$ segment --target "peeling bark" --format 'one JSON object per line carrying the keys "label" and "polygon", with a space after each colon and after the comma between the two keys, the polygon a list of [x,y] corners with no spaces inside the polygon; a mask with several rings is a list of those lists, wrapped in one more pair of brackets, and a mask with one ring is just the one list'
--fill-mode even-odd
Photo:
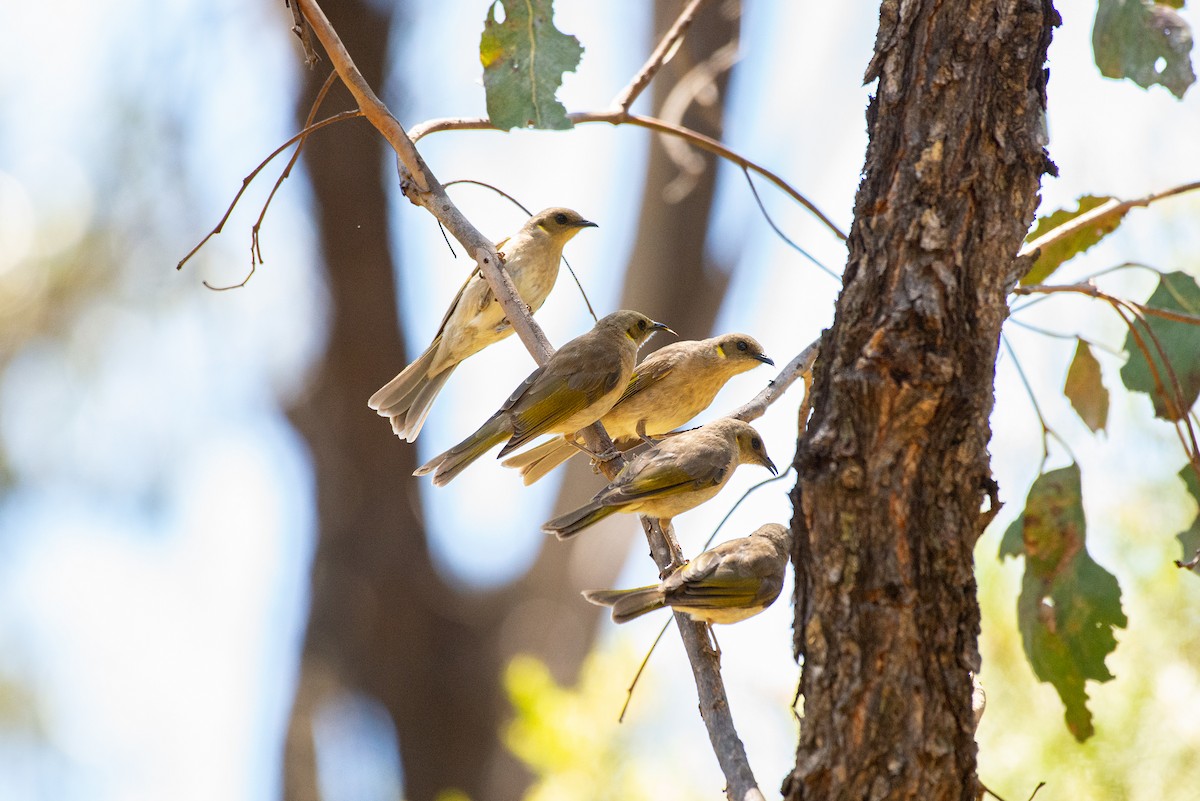
{"label": "peeling bark", "polygon": [[1048,0],[968,0],[958,3],[884,1],[875,52],[865,78],[879,82],[867,114],[870,140],[849,243],[849,258],[833,324],[824,336],[815,375],[813,418],[795,459],[800,478],[794,491],[797,577],[794,649],[803,660],[804,715],[795,769],[783,786],[787,799],[976,799],[979,795],[972,709],[972,672],[978,669],[979,614],[971,553],[985,522],[980,510],[992,484],[987,446],[999,332],[1007,313],[1006,297],[1025,266],[1015,258],[1035,211],[1040,176],[1055,169],[1044,152],[1045,55],[1058,16]]}

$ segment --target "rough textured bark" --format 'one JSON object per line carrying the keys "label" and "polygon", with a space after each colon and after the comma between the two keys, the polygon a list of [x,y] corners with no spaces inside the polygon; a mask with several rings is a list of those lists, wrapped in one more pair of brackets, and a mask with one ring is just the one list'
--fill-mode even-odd
{"label": "rough textured bark", "polygon": [[1049,0],[965,0],[961,3],[886,1],[868,80],[878,79],[877,96],[867,109],[870,141],[851,234],[845,283],[816,368],[813,420],[796,456],[800,479],[794,492],[797,580],[795,647],[803,662],[804,715],[795,769],[784,784],[788,799],[975,799],[978,795],[971,673],[977,669],[979,617],[971,551],[984,526],[981,506],[995,503],[987,450],[999,329],[1006,315],[1006,296],[1022,270],[1015,257],[1035,210],[1040,175],[1054,169],[1044,152],[1045,53],[1058,18]]}

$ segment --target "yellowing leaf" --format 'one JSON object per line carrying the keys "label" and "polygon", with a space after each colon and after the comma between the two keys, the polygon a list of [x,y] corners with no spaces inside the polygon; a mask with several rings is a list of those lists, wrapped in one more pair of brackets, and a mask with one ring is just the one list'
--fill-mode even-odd
{"label": "yellowing leaf", "polygon": [[[1076,255],[1086,251],[1118,227],[1126,212],[1120,212],[1083,226],[1063,238],[1042,247],[1036,261],[1020,282],[1023,287],[1042,283],[1064,263]],[[1057,228],[1114,199],[1109,196],[1088,196],[1079,197],[1077,210],[1061,209],[1038,219],[1033,229],[1026,237],[1026,242],[1034,242]]]}
{"label": "yellowing leaf", "polygon": [[1109,395],[1101,380],[1100,366],[1089,346],[1081,340],[1077,344],[1076,352],[1067,374],[1064,393],[1080,417],[1093,433],[1102,429],[1106,426],[1109,404]]}

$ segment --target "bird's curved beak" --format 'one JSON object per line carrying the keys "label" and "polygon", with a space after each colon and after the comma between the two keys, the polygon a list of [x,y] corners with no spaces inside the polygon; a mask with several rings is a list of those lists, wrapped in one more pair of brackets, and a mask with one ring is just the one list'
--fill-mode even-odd
{"label": "bird's curved beak", "polygon": [[664,331],[672,335],[677,336],[679,335],[672,329],[666,325],[660,322],[652,321],[651,332]]}
{"label": "bird's curved beak", "polygon": [[574,224],[575,226],[580,228],[587,227],[599,227],[597,223],[584,219],[582,219],[575,223]]}
{"label": "bird's curved beak", "polygon": [[764,354],[758,354],[753,356],[753,358],[759,361],[768,365],[774,366],[775,362],[770,358]]}
{"label": "bird's curved beak", "polygon": [[764,455],[764,462],[763,466],[770,471],[770,473],[774,476],[778,475],[778,469],[770,458]]}

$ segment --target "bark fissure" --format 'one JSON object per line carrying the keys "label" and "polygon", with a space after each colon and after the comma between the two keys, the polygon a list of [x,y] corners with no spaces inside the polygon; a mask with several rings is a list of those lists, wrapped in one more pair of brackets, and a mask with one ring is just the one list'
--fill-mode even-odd
{"label": "bark fissure", "polygon": [[880,82],[867,114],[871,139],[849,242],[850,253],[833,326],[825,334],[815,375],[813,419],[797,453],[798,483],[794,493],[797,573],[796,651],[803,659],[804,716],[795,770],[784,785],[788,799],[968,799],[977,797],[971,673],[978,669],[979,616],[971,557],[990,474],[987,450],[995,361],[1016,256],[1035,209],[1040,175],[1052,167],[1043,151],[1044,56],[1057,16],[1049,2],[978,0],[956,4],[886,1],[868,78]]}

